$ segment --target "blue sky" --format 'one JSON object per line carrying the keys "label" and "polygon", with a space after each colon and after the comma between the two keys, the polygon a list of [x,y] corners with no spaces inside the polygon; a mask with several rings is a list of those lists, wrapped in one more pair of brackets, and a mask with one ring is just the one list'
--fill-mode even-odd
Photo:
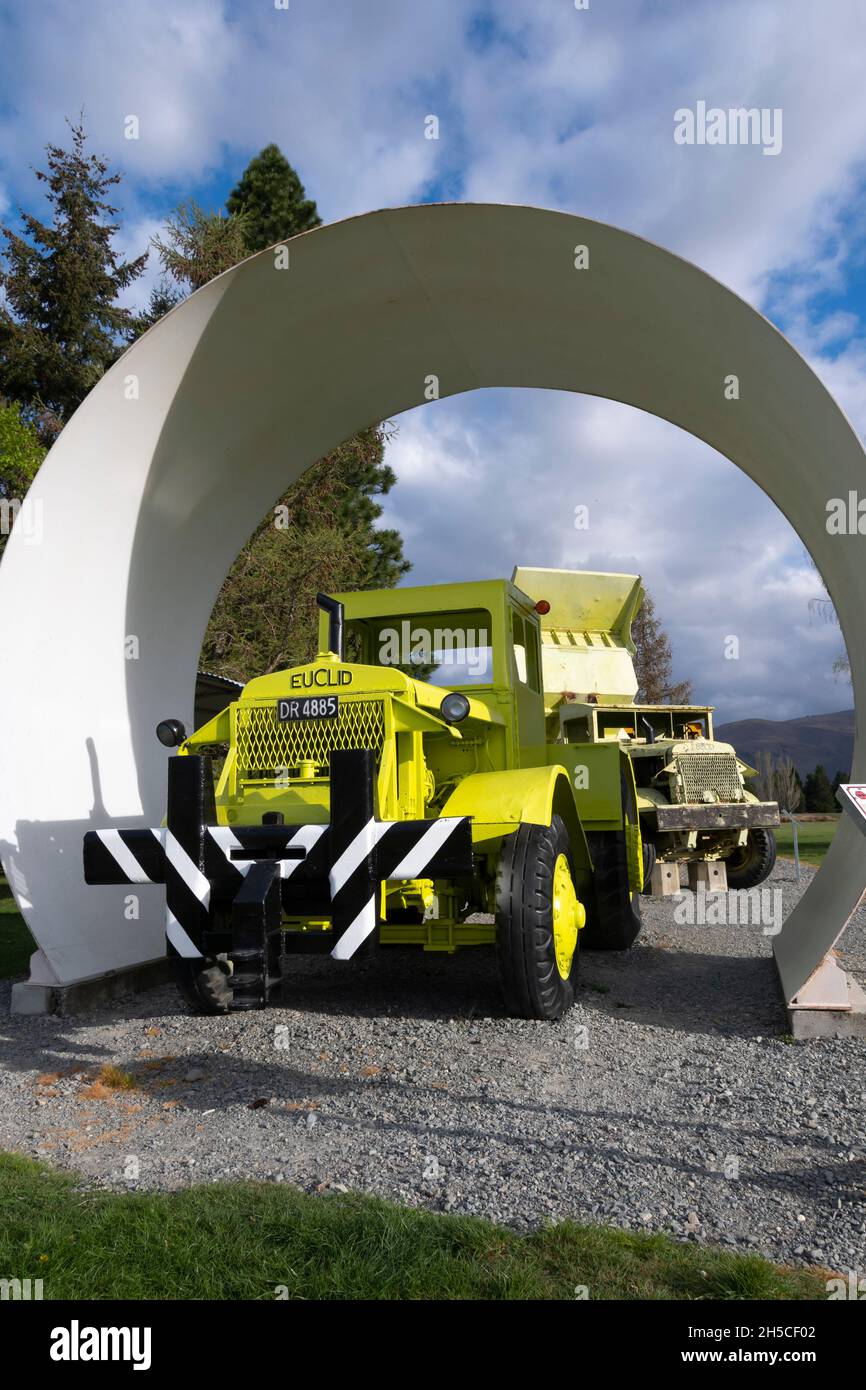
{"label": "blue sky", "polygon": [[[271,0],[89,0],[85,7],[7,0],[0,10],[0,217],[13,218],[16,204],[40,207],[31,171],[47,141],[64,141],[64,119],[84,109],[92,146],[124,170],[121,246],[137,255],[182,197],[217,208],[253,153],[275,140],[297,168],[326,221],[385,206],[449,199],[531,203],[600,218],[641,234],[696,262],[768,314],[808,358],[862,434],[866,424],[866,247],[864,224],[866,5],[851,0],[593,0],[581,11],[570,1],[292,0],[280,11]],[[673,641],[677,675],[692,677],[697,697],[717,704],[722,717],[787,717],[851,706],[850,688],[832,673],[840,635],[809,607],[822,590],[798,540],[770,502],[732,465],[673,427],[615,403],[536,392],[492,391],[436,403],[402,417],[389,455],[399,477],[386,518],[401,527],[417,581],[509,573],[514,563],[632,569],[643,573]],[[698,103],[782,109],[784,142],[775,157],[754,146],[679,146],[673,139],[675,110]],[[577,534],[569,520],[577,504],[591,505],[591,529]],[[722,657],[727,634],[740,637],[740,662]],[[138,141],[124,139],[124,119],[134,113],[141,123]],[[508,464],[508,486],[494,489],[492,465]],[[439,118],[439,140],[424,139],[424,120]],[[656,498],[651,529],[637,496]],[[156,275],[155,263],[135,291],[143,299]]]}

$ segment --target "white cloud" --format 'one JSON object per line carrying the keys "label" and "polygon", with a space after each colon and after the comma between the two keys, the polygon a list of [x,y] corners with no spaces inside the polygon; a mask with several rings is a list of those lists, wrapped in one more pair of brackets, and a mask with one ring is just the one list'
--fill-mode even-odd
{"label": "white cloud", "polygon": [[[85,11],[48,0],[0,19],[0,79],[8,98],[0,124],[0,179],[17,199],[34,194],[29,164],[39,162],[44,143],[64,140],[63,118],[85,108],[93,145],[126,169],[124,248],[136,253],[172,206],[229,167],[236,176],[254,150],[275,140],[296,165],[326,220],[420,199],[433,186],[456,198],[550,205],[624,226],[686,256],[775,316],[820,373],[858,428],[866,430],[866,336],[851,305],[816,311],[818,294],[844,298],[862,218],[861,164],[866,135],[862,82],[866,11],[861,0],[835,0],[831,14],[812,0],[698,0],[666,6],[623,0],[578,11],[566,0],[430,3],[420,0],[292,0],[288,11],[216,0],[90,1]],[[612,404],[538,393],[492,392],[439,403],[404,418],[391,454],[401,479],[388,504],[421,578],[508,573],[513,563],[618,565],[643,569],[674,639],[678,669],[730,713],[790,714],[846,705],[850,696],[830,674],[839,634],[808,616],[809,584],[820,590],[787,523],[749,480],[703,446],[659,421]],[[674,111],[697,103],[783,109],[783,149],[770,159],[755,147],[683,147],[673,143]],[[743,635],[741,662],[724,662],[720,641],[728,631]],[[578,502],[591,506],[591,531],[581,538],[569,521]],[[155,258],[130,299],[141,304],[158,272]],[[142,138],[124,140],[123,120],[138,114]],[[439,116],[439,140],[424,139],[426,115]]]}
{"label": "white cloud", "polygon": [[160,280],[162,273],[158,256],[151,246],[151,239],[155,236],[165,234],[165,228],[163,220],[146,217],[131,222],[123,223],[114,240],[115,250],[122,260],[133,261],[147,251],[148,257],[143,274],[119,296],[120,302],[126,307],[139,311],[147,306],[151,290]]}
{"label": "white cloud", "polygon": [[[124,166],[132,178],[199,176],[219,155],[225,86],[235,61],[231,30],[220,5],[204,0],[185,0],[182,17],[168,0],[152,0],[148,5],[92,0],[85,13],[71,10],[59,0],[48,2],[6,18],[6,89],[15,91],[15,106],[0,126],[0,151],[24,175],[27,161],[39,160],[46,142],[65,142],[65,118],[76,118],[83,109],[93,145]],[[124,121],[130,114],[139,117],[140,139],[126,139]]]}
{"label": "white cloud", "polygon": [[[385,521],[401,528],[416,566],[409,582],[508,576],[515,564],[642,573],[673,642],[676,674],[693,680],[696,698],[719,706],[723,717],[790,717],[850,705],[850,690],[831,673],[840,645],[839,631],[811,611],[809,601],[822,595],[820,581],[786,519],[756,485],[713,450],[662,420],[613,402],[539,391],[487,391],[422,407],[403,416],[389,455],[400,480],[387,505]],[[575,530],[575,506],[588,507],[589,528]],[[726,637],[739,638],[739,659],[726,659]]]}

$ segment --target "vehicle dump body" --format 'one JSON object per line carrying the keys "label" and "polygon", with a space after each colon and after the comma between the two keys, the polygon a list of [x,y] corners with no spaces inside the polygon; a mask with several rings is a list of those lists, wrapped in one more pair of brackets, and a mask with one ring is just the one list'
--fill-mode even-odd
{"label": "vehicle dump body", "polygon": [[631,625],[644,596],[639,576],[517,568],[513,579],[531,595],[549,602],[549,610],[541,616],[542,652],[548,739],[557,744],[591,747],[614,741],[628,755],[634,770],[642,832],[659,860],[671,862],[725,858],[745,844],[749,831],[779,825],[778,804],[759,801],[744,783],[755,771],[739,759],[732,747],[713,738],[713,707],[635,704],[638,682],[634,670]]}
{"label": "vehicle dump body", "polygon": [[543,687],[547,701],[579,692],[592,695],[599,704],[623,704],[633,702],[639,688],[632,659],[636,650],[631,640],[631,625],[643,599],[643,587],[639,576],[620,574],[515,568],[513,580],[522,589],[549,604],[549,610],[541,615]]}

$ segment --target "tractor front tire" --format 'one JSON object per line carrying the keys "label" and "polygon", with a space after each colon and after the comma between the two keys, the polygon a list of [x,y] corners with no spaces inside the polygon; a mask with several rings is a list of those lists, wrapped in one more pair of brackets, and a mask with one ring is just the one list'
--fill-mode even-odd
{"label": "tractor front tire", "polygon": [[568,832],[561,817],[554,815],[550,826],[523,824],[503,841],[496,879],[496,949],[505,1004],[511,1016],[544,1020],[557,1020],[574,1004],[573,984],[577,973],[580,933],[584,913],[574,890],[574,871]]}
{"label": "tractor front tire", "polygon": [[232,1003],[231,968],[226,956],[193,959],[176,956],[174,963],[176,982],[182,996],[195,1013],[210,1015],[228,1013]]}
{"label": "tractor front tire", "polygon": [[776,841],[772,830],[757,828],[748,831],[746,846],[737,848],[725,861],[728,888],[737,890],[755,887],[768,877],[776,862]]}

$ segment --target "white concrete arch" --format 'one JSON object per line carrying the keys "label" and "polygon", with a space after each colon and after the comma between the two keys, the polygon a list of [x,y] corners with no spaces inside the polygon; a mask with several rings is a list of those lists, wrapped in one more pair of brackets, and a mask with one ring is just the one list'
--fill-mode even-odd
{"label": "white concrete arch", "polygon": [[[194,675],[201,639],[219,584],[250,531],[292,478],[360,427],[424,403],[426,379],[435,374],[442,397],[494,385],[553,388],[608,397],[659,415],[704,440],[746,472],[778,504],[817,561],[837,610],[849,653],[858,708],[866,690],[866,654],[859,637],[866,601],[861,537],[827,535],[826,499],[866,491],[866,458],[842,411],[794,348],[752,308],[698,269],[654,245],[607,225],[552,211],[485,205],[430,205],[375,213],[308,232],[290,242],[289,268],[277,269],[273,252],[261,252],[199,291],[135,344],[96,387],[63,431],[28,496],[29,520],[44,527],[41,542],[16,525],[0,571],[0,609],[3,615],[0,846],[7,875],[42,951],[33,976],[68,983],[163,953],[162,889],[142,889],[140,920],[126,919],[123,889],[87,889],[81,873],[82,832],[91,827],[158,823],[164,809],[166,756],[152,730],[169,713],[191,722]],[[866,857],[856,828],[844,823],[820,874],[776,942],[787,997],[795,996],[836,939],[866,885]],[[858,728],[852,779],[866,781],[866,749]],[[732,373],[739,378],[739,400],[726,400],[723,381]],[[575,269],[577,246],[589,249],[589,268]]]}

